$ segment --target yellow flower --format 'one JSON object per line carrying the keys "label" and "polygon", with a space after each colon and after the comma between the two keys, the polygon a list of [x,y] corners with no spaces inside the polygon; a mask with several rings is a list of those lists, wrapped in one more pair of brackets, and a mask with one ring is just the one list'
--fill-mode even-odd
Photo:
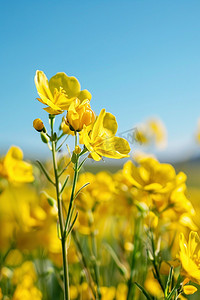
{"label": "yellow flower", "polygon": [[161,121],[161,120],[154,118],[155,119],[151,119],[147,122],[147,126],[148,126],[151,133],[152,140],[154,140],[156,145],[157,146],[161,148],[165,148],[165,147],[167,143],[167,136],[166,129],[164,125]]}
{"label": "yellow flower", "polygon": [[84,125],[87,126],[95,122],[95,115],[93,111],[90,106],[90,101],[86,99],[82,103],[77,97],[70,105],[68,110],[66,120],[67,118],[67,124],[69,124],[71,130],[77,131],[81,131],[83,129]]}
{"label": "yellow flower", "polygon": [[68,109],[73,100],[77,98],[82,101],[86,99],[91,99],[91,94],[86,90],[80,90],[80,84],[76,78],[67,76],[64,72],[58,73],[54,76],[48,81],[46,75],[41,71],[36,70],[35,83],[39,96],[38,100],[49,107],[43,109],[52,114],[59,114],[63,113],[63,111]]}
{"label": "yellow flower", "polygon": [[34,265],[31,261],[25,261],[22,265],[14,270],[12,281],[14,282],[12,283],[16,285],[22,282],[25,278],[26,277],[30,279],[29,281],[32,283],[34,283],[36,281],[37,277]]}
{"label": "yellow flower", "polygon": [[116,292],[114,287],[107,287],[103,286],[99,289],[101,290],[101,297],[102,295],[101,299],[104,300],[111,300],[115,299],[115,294]]}
{"label": "yellow flower", "polygon": [[164,148],[166,146],[167,138],[166,130],[164,125],[160,120],[156,118],[153,118],[137,126],[137,130],[135,132],[135,140],[142,144],[150,144],[155,145],[160,148]]}
{"label": "yellow flower", "polygon": [[22,150],[18,147],[14,146],[12,146],[8,151],[2,162],[0,162],[0,176],[8,179],[8,181],[16,183],[28,182],[32,182],[34,179],[32,172],[32,168],[31,164],[28,163],[23,161],[23,154]]}
{"label": "yellow flower", "polygon": [[147,277],[145,281],[144,286],[148,293],[149,293],[153,296],[160,298],[161,298],[163,294],[160,285],[156,279],[154,278],[153,274],[154,273],[149,271],[147,275]]}
{"label": "yellow flower", "polygon": [[70,299],[77,299],[78,295],[78,287],[74,285],[70,285]]}
{"label": "yellow flower", "polygon": [[134,186],[142,190],[149,191],[156,193],[165,193],[171,190],[175,185],[176,174],[174,169],[171,165],[159,163],[157,160],[151,157],[144,157],[139,160],[139,165],[137,168],[130,160],[124,165],[123,172],[128,181]]}
{"label": "yellow flower", "polygon": [[110,158],[118,159],[126,157],[129,157],[128,153],[130,152],[130,147],[128,143],[125,139],[115,136],[117,129],[117,123],[115,118],[111,113],[106,113],[105,109],[102,109],[92,128],[93,129],[89,132],[85,125],[82,134],[82,142],[89,151],[92,158],[96,161],[101,160],[102,156]]}
{"label": "yellow flower", "polygon": [[126,284],[124,283],[119,283],[117,287],[116,294],[116,300],[125,300],[127,299],[127,295],[128,289]]}
{"label": "yellow flower", "polygon": [[191,231],[189,235],[189,238],[188,243],[186,240],[182,232],[180,235],[180,239],[179,244],[180,247],[179,258],[181,262],[182,266],[182,275],[194,282],[200,284],[200,239],[197,233],[193,231]]}

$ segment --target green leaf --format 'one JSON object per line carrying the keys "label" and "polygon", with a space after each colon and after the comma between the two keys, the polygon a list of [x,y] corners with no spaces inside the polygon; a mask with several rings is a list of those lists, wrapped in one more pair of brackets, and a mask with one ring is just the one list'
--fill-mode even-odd
{"label": "green leaf", "polygon": [[171,300],[173,296],[176,292],[180,286],[180,284],[182,280],[182,278],[180,274],[177,280],[176,286],[175,286],[167,297],[166,300]]}
{"label": "green leaf", "polygon": [[120,261],[112,247],[109,244],[105,243],[104,242],[104,246],[110,254],[114,261],[121,274],[127,279],[128,277],[128,272],[126,268]]}
{"label": "green leaf", "polygon": [[71,162],[71,160],[70,160],[64,169],[58,174],[58,178],[66,171]]}
{"label": "green leaf", "polygon": [[67,237],[69,235],[73,228],[78,216],[78,212],[77,211],[74,219],[75,220],[73,220],[67,233]]}
{"label": "green leaf", "polygon": [[68,175],[65,180],[63,184],[60,192],[59,191],[60,196],[64,190],[65,187],[68,181],[69,177],[69,175]]}
{"label": "green leaf", "polygon": [[59,151],[67,139],[68,139],[69,135],[67,135],[64,139],[56,150],[57,151]]}
{"label": "green leaf", "polygon": [[44,174],[49,182],[51,182],[54,186],[55,184],[51,178],[50,177],[48,173],[45,169],[41,162],[37,160],[36,161],[39,165]]}
{"label": "green leaf", "polygon": [[141,285],[136,282],[134,282],[135,284],[141,291],[148,300],[153,300],[153,299]]}
{"label": "green leaf", "polygon": [[169,296],[168,295],[168,293],[170,289],[171,283],[172,285],[173,273],[173,266],[171,266],[168,277],[166,285],[164,295],[165,293],[165,297]]}
{"label": "green leaf", "polygon": [[78,191],[75,195],[73,199],[73,200],[77,198],[78,195],[81,191],[83,189],[90,184],[89,182],[85,184],[78,190]]}
{"label": "green leaf", "polygon": [[87,156],[80,164],[78,168],[78,172],[79,171],[87,159]]}

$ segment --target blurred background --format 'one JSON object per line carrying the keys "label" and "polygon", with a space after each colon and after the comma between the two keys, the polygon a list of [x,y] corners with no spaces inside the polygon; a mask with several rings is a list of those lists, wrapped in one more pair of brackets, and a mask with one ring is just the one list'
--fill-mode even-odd
{"label": "blurred background", "polygon": [[[165,147],[151,147],[150,152],[155,154],[163,161],[175,162],[196,158],[200,155],[200,149],[196,142],[197,123],[200,116],[200,90],[199,86],[200,76],[200,25],[199,18],[200,2],[195,0],[189,1],[136,1],[103,1],[66,1],[62,0],[26,1],[2,1],[0,5],[1,41],[0,53],[1,67],[0,75],[1,85],[0,93],[2,106],[0,139],[1,143],[0,151],[3,155],[11,145],[19,145],[27,158],[43,158],[50,154],[40,141],[37,133],[32,129],[32,123],[35,118],[41,118],[47,125],[48,119],[47,113],[42,110],[43,105],[36,100],[37,94],[34,82],[34,76],[37,69],[43,70],[49,79],[58,72],[64,72],[69,76],[77,77],[83,89],[88,89],[92,94],[91,106],[98,115],[102,107],[116,116],[119,127],[118,134],[129,131],[150,118],[157,118],[162,121],[166,129],[166,136]],[[132,143],[133,150],[141,147],[137,143]]]}

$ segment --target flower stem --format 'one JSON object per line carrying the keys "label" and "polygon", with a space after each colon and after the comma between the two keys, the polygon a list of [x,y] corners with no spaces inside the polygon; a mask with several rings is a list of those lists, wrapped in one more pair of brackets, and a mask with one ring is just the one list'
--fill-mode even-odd
{"label": "flower stem", "polygon": [[[69,206],[67,214],[65,229],[68,230],[70,226],[70,221],[72,216],[73,208],[74,197],[76,185],[78,177],[78,173],[79,171],[78,169],[79,155],[77,155],[75,164],[74,165],[74,176],[73,181],[71,194]],[[75,148],[77,144],[77,134],[75,134]],[[66,232],[63,233],[66,235]]]}
{"label": "flower stem", "polygon": [[72,233],[73,239],[75,243],[77,250],[80,255],[79,259],[83,266],[83,267],[85,274],[87,280],[94,297],[96,297],[96,292],[94,286],[93,281],[87,261],[83,251],[79,240],[76,233],[76,230],[73,230]]}
{"label": "flower stem", "polygon": [[153,233],[151,233],[151,241],[152,247],[153,261],[152,261],[155,272],[156,278],[157,279],[159,284],[160,284],[161,290],[162,288],[163,293],[165,293],[165,291],[160,275],[157,264],[157,261],[155,253],[155,249],[154,240]]}
{"label": "flower stem", "polygon": [[67,253],[66,240],[64,232],[64,221],[62,208],[62,204],[60,194],[59,185],[60,187],[58,172],[56,156],[56,143],[54,139],[54,131],[53,127],[55,118],[55,116],[51,115],[49,117],[50,121],[51,133],[52,153],[53,164],[55,180],[56,193],[58,209],[58,215],[60,228],[61,238],[62,249],[63,267],[63,272],[64,292],[64,299],[66,300],[70,300],[69,285],[68,262],[67,257]]}
{"label": "flower stem", "polygon": [[97,250],[96,239],[94,231],[92,227],[93,227],[94,220],[93,219],[93,215],[91,211],[89,214],[89,223],[91,231],[90,235],[91,239],[91,244],[92,254],[94,266],[95,280],[96,278],[97,292],[96,299],[99,300],[101,299],[100,282],[100,274],[99,265],[97,259]]}
{"label": "flower stem", "polygon": [[137,254],[139,247],[140,241],[140,237],[141,231],[140,233],[141,221],[141,217],[137,218],[135,223],[134,242],[134,248],[132,253],[131,262],[131,270],[129,279],[127,284],[128,286],[127,300],[134,299],[134,291],[133,278],[135,270],[136,260]]}

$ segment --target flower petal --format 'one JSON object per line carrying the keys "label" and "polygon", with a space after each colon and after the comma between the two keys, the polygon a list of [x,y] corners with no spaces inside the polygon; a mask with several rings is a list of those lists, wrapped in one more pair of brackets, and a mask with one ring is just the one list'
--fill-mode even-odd
{"label": "flower petal", "polygon": [[190,295],[195,293],[197,290],[198,289],[194,286],[190,285],[185,285],[183,288],[183,290],[186,295]]}
{"label": "flower petal", "polygon": [[78,80],[74,77],[73,76],[71,77],[67,76],[64,72],[60,72],[53,76],[49,81],[49,87],[53,95],[54,93],[55,87],[59,92],[60,88],[62,88],[64,89],[66,93],[68,98],[71,98],[77,96],[80,92],[80,84]]}
{"label": "flower petal", "polygon": [[53,97],[51,92],[49,88],[48,80],[45,74],[41,71],[37,70],[36,73],[35,77],[34,79],[35,83],[38,93],[40,96],[42,95],[46,98],[53,102]]}
{"label": "flower petal", "polygon": [[103,120],[103,125],[106,130],[106,133],[111,136],[115,135],[117,131],[118,126],[115,116],[110,113],[106,112],[106,113]]}

